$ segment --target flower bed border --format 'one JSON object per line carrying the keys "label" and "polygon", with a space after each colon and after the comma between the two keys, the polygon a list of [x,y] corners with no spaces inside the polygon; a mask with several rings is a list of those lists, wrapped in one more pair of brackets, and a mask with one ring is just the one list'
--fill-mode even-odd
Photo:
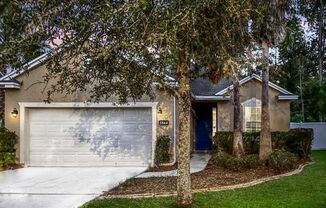
{"label": "flower bed border", "polygon": [[[264,183],[270,181],[278,179],[289,176],[295,175],[301,173],[306,166],[311,165],[315,162],[312,162],[314,161],[299,165],[299,167],[293,171],[282,174],[272,176],[258,179],[250,182],[239,184],[226,186],[222,186],[217,188],[213,188],[197,189],[192,190],[192,193],[194,193],[217,192],[227,190],[231,190],[249,187]],[[135,199],[146,198],[163,197],[176,196],[176,191],[171,192],[155,193],[133,194],[109,195],[97,197],[99,198],[97,199],[114,199],[118,198],[123,199]]]}

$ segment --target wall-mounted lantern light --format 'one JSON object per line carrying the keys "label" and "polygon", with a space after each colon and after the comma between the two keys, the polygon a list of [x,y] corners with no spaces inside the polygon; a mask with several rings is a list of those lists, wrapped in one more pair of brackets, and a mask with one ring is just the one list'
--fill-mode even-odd
{"label": "wall-mounted lantern light", "polygon": [[163,108],[159,107],[158,112],[158,114],[162,114],[163,112],[162,113],[162,109]]}
{"label": "wall-mounted lantern light", "polygon": [[18,116],[18,110],[15,108],[14,108],[11,113],[11,115],[14,119],[15,118]]}

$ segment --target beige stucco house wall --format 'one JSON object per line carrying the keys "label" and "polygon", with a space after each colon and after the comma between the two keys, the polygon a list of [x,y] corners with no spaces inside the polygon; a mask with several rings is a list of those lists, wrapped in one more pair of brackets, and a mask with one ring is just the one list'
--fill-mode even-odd
{"label": "beige stucco house wall", "polygon": [[[278,100],[277,96],[280,95],[280,92],[270,87],[269,90],[270,117],[271,125],[271,131],[288,131],[290,127],[290,100]],[[232,93],[228,93],[231,97],[230,101],[219,101],[217,104],[218,117],[217,119],[218,127],[218,131],[233,131],[233,110],[232,97]],[[242,103],[252,98],[257,98],[255,99],[261,100],[261,90],[262,86],[260,82],[254,79],[252,79],[240,86],[240,102]]]}
{"label": "beige stucco house wall", "polygon": [[[14,108],[20,110],[20,106],[19,103],[34,102],[43,103],[47,95],[47,87],[51,86],[50,82],[47,86],[43,82],[43,78],[46,73],[46,67],[44,63],[15,78],[20,84],[20,89],[5,89],[5,126],[10,130],[15,132],[18,136],[20,132],[20,119],[21,113],[19,112],[16,118],[11,117],[11,113]],[[156,88],[156,96],[154,100],[152,100],[144,96],[139,102],[153,103],[153,102],[157,103],[155,111],[155,115],[156,123],[154,123],[156,136],[167,135],[174,141],[177,137],[178,121],[178,113],[177,102],[175,98],[167,93]],[[271,131],[285,131],[289,130],[290,118],[290,100],[279,100],[278,97],[281,92],[271,87],[269,89],[270,107]],[[233,116],[232,91],[230,91],[225,94],[231,96],[230,100],[220,100],[214,101],[215,104],[213,105],[217,107],[217,131],[233,131]],[[242,84],[240,88],[240,99],[241,103],[253,98],[261,100],[261,82],[256,79],[250,79],[250,80]],[[83,103],[89,99],[89,93],[84,91],[71,94],[55,94],[51,97],[53,103]],[[192,142],[191,143],[193,150],[196,135],[195,128],[194,116],[191,114],[191,125],[190,133]],[[165,120],[169,121],[169,125],[160,125],[158,121]],[[103,102],[116,102],[117,98],[111,98],[113,99],[100,101]],[[174,145],[171,145],[170,151],[173,155]]]}
{"label": "beige stucco house wall", "polygon": [[[46,86],[43,82],[43,77],[46,73],[46,65],[41,65],[28,72],[22,74],[15,79],[22,84],[20,89],[5,89],[5,125],[10,131],[14,131],[19,137],[20,127],[20,112],[16,118],[11,116],[11,111],[15,108],[19,110],[20,109],[19,102],[44,102],[46,98],[47,94],[47,86],[50,86],[50,83]],[[142,98],[139,102],[157,102],[157,109],[161,109],[162,113],[157,113],[156,118],[157,118],[156,127],[157,131],[156,134],[157,136],[164,135],[168,135],[172,141],[176,133],[175,132],[177,127],[174,123],[177,119],[173,117],[177,113],[175,107],[176,102],[173,96],[170,95],[163,91],[157,90],[155,99],[151,100],[147,97]],[[53,103],[58,102],[86,102],[89,98],[89,94],[86,92],[75,92],[77,93],[67,95],[63,94],[55,94],[51,97]],[[170,125],[159,125],[159,120],[168,120]],[[109,100],[103,100],[103,102],[116,102],[118,99],[113,98]],[[172,150],[172,145],[171,146],[171,152]]]}

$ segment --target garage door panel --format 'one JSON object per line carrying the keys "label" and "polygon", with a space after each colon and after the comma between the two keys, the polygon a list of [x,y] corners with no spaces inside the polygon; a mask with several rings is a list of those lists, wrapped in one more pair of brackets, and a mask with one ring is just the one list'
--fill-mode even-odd
{"label": "garage door panel", "polygon": [[124,111],[124,115],[123,119],[126,121],[131,121],[129,120],[138,121],[150,121],[150,116],[151,112],[146,109],[139,109],[141,110],[133,111]]}
{"label": "garage door panel", "polygon": [[139,165],[147,166],[151,161],[151,143],[152,137],[151,108],[132,108],[118,109],[113,108],[109,109],[29,109],[29,115],[30,165],[39,166],[86,166]]}

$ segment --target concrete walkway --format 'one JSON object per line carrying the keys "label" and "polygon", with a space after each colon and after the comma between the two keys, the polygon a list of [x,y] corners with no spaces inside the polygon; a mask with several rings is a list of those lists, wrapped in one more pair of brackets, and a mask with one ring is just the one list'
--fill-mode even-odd
{"label": "concrete walkway", "polygon": [[[194,154],[191,156],[190,165],[190,172],[193,173],[201,171],[205,168],[211,156],[208,154]],[[137,176],[136,178],[141,178],[160,177],[166,177],[177,176],[177,170],[170,170],[172,171],[158,172],[146,172]]]}
{"label": "concrete walkway", "polygon": [[79,168],[71,167],[67,168],[63,167],[59,168],[55,167],[51,168],[44,168],[32,167],[30,168],[25,168],[0,172],[0,208],[71,208],[79,207],[86,202],[96,197],[104,191],[111,189],[127,179],[132,177],[145,171],[146,167],[91,167]]}

